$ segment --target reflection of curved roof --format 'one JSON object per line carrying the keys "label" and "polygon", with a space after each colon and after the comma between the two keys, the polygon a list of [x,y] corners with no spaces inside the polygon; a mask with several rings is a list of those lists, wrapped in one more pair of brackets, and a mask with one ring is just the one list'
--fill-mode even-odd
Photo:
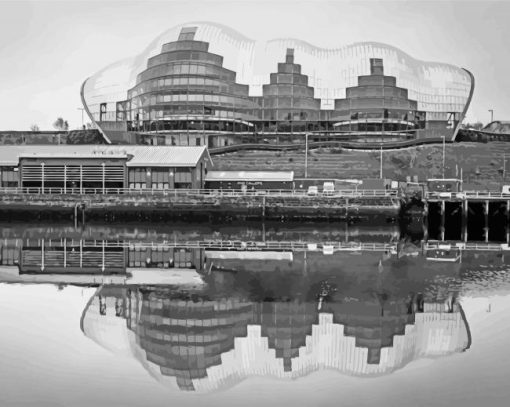
{"label": "reflection of curved roof", "polygon": [[[332,99],[345,98],[345,88],[357,85],[358,76],[370,74],[370,58],[382,58],[384,62],[385,75],[396,76],[398,86],[409,89],[409,99],[418,100],[418,109],[425,111],[451,111],[462,112],[467,102],[472,81],[468,72],[452,65],[441,63],[420,61],[392,46],[376,42],[361,42],[328,49],[315,46],[304,41],[290,38],[272,40],[265,42],[252,40],[223,25],[207,22],[191,22],[173,27],[157,37],[138,55],[115,63],[95,74],[86,81],[84,88],[84,98],[88,105],[126,100],[128,90],[136,84],[136,76],[146,68],[148,59],[160,53],[163,44],[177,41],[180,31],[184,27],[197,27],[194,40],[209,42],[209,52],[223,56],[223,67],[237,72],[236,82],[250,85],[250,96],[260,96],[263,84],[269,83],[269,74],[276,71],[277,63],[283,62],[287,48],[294,48],[295,61],[302,66],[302,73],[309,76],[309,85],[315,88],[315,97],[322,99],[322,108],[332,108]],[[435,100],[440,94],[445,100]]]}
{"label": "reflection of curved roof", "polygon": [[[294,379],[320,369],[333,369],[346,374],[358,376],[370,376],[386,374],[401,368],[414,359],[441,356],[463,351],[469,346],[469,335],[466,321],[459,305],[450,313],[444,312],[444,303],[426,303],[423,313],[407,314],[407,308],[385,303],[383,316],[377,301],[372,303],[355,302],[345,305],[333,303],[322,311],[317,311],[317,305],[312,303],[274,302],[253,303],[192,297],[188,298],[168,293],[135,290],[131,292],[131,302],[125,305],[131,312],[115,318],[115,298],[127,299],[127,293],[99,290],[84,311],[82,327],[85,334],[109,349],[113,347],[111,337],[104,333],[111,329],[119,341],[119,351],[125,355],[126,346],[152,375],[160,381],[182,390],[211,391],[233,385],[247,377],[255,375],[268,375],[283,379]],[[98,313],[99,295],[108,306],[103,316]],[[119,332],[119,326],[124,326],[124,332]]]}

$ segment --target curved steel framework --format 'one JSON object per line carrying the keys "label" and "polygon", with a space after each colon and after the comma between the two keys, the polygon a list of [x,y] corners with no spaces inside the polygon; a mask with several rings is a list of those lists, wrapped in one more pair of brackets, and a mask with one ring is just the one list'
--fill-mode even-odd
{"label": "curved steel framework", "polygon": [[[378,43],[358,43],[334,49],[318,48],[299,40],[285,39],[262,43],[251,40],[223,26],[209,23],[192,23],[176,27],[159,36],[139,55],[109,66],[86,80],[82,87],[82,101],[92,121],[113,141],[130,141],[130,134],[156,134],[164,144],[180,144],[178,135],[182,133],[223,134],[243,133],[260,134],[274,133],[287,134],[313,132],[360,135],[377,135],[387,140],[414,137],[442,137],[453,138],[468,108],[474,90],[474,77],[469,71],[446,64],[418,61],[396,48]],[[198,144],[207,140],[191,139]]]}

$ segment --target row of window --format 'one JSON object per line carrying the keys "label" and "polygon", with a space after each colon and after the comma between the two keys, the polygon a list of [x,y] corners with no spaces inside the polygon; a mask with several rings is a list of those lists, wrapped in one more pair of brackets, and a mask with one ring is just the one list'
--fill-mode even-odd
{"label": "row of window", "polygon": [[263,92],[263,96],[296,96],[313,98],[315,93],[314,92],[314,88],[308,86],[302,85],[267,84],[262,86]]}
{"label": "row of window", "polygon": [[206,42],[190,40],[183,40],[179,39],[179,41],[172,42],[163,44],[162,48],[162,52],[168,52],[180,50],[208,51],[209,44]]}
{"label": "row of window", "polygon": [[301,65],[292,63],[278,63],[277,68],[277,73],[297,74],[301,74]]}
{"label": "row of window", "polygon": [[413,110],[417,109],[417,103],[411,100],[388,97],[375,98],[349,99],[339,99],[335,100],[335,110],[355,109],[384,108],[392,108],[409,109]]}
{"label": "row of window", "polygon": [[285,84],[308,85],[308,76],[300,74],[295,74],[275,73],[270,73],[270,84]]}
{"label": "row of window", "polygon": [[[309,121],[330,120],[334,121],[343,118],[349,118],[353,119],[362,118],[377,118],[412,119],[425,120],[427,113],[411,111],[406,108],[402,109],[375,109],[367,111],[359,111],[354,109],[329,111],[322,111],[284,108],[280,109],[263,109],[254,111],[250,110],[239,109],[233,111],[205,108],[199,106],[193,109],[188,106],[163,106],[138,113],[140,121],[148,119],[155,120],[167,118],[169,119],[173,116],[178,116],[182,121],[182,116],[194,115],[187,120],[192,121],[210,117],[229,119],[241,119],[252,122],[259,120],[304,120]],[[436,115],[429,117],[439,117]]]}
{"label": "row of window", "polygon": [[[338,130],[332,125],[338,121],[308,121],[286,120],[279,121],[267,119],[263,121],[254,121],[249,125],[241,123],[229,121],[206,121],[196,120],[189,122],[182,120],[145,121],[136,126],[135,125],[128,127],[132,131],[196,131],[249,132],[267,132],[271,133],[280,132],[330,131]],[[229,145],[225,139],[224,145]]]}
{"label": "row of window", "polygon": [[220,66],[222,65],[223,59],[221,56],[201,51],[179,50],[181,51],[172,51],[163,53],[153,57],[148,60],[148,68],[158,65],[176,61],[191,61],[191,60],[204,62]]}
{"label": "row of window", "polygon": [[163,76],[174,75],[195,75],[208,76],[232,82],[234,82],[236,74],[234,72],[218,66],[212,65],[196,64],[192,64],[184,62],[175,63],[160,65],[150,68],[149,68],[137,76],[137,83]]}
{"label": "row of window", "polygon": [[248,86],[209,78],[194,76],[195,77],[185,76],[173,77],[168,77],[155,79],[141,83],[128,92],[128,99],[144,93],[156,91],[171,91],[170,87],[179,87],[181,88],[196,87],[212,93],[228,93],[248,97]]}
{"label": "row of window", "polygon": [[356,87],[352,88],[346,88],[346,98],[353,98],[379,96],[390,96],[404,99],[408,99],[408,93],[407,89],[400,88],[396,87]]}

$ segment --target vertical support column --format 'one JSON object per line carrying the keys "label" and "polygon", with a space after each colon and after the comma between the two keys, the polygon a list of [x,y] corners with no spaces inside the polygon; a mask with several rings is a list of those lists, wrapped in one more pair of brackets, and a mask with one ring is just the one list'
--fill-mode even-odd
{"label": "vertical support column", "polygon": [[101,163],[102,169],[102,193],[105,194],[105,163]]}
{"label": "vertical support column", "polygon": [[[429,204],[427,199],[425,198],[424,203],[423,212],[422,214],[423,218],[422,223],[423,221],[423,241],[426,242],[428,241],[428,222]],[[423,194],[424,198],[425,194]]]}
{"label": "vertical support column", "polygon": [[266,196],[263,196],[262,199],[262,217],[265,218],[266,212]]}
{"label": "vertical support column", "polygon": [[467,229],[468,223],[468,212],[469,214],[468,200],[464,199],[462,203],[462,229],[463,241],[467,243],[468,237],[468,227]]}
{"label": "vertical support column", "polygon": [[86,226],[85,225],[85,211],[86,209],[85,204],[83,204],[81,205],[82,215],[82,227]]}
{"label": "vertical support column", "polygon": [[102,240],[102,265],[101,269],[103,273],[105,270],[105,242],[106,241]]}
{"label": "vertical support column", "polygon": [[485,223],[484,221],[485,242],[488,242],[489,234],[489,200],[487,200],[485,202],[484,209],[484,213]]}
{"label": "vertical support column", "polygon": [[346,220],[348,219],[349,205],[349,200],[346,196],[345,201],[345,214]]}
{"label": "vertical support column", "polygon": [[80,165],[80,176],[79,180],[80,184],[80,194],[83,194],[83,165]]}
{"label": "vertical support column", "polygon": [[79,241],[79,267],[82,268],[83,260],[83,241],[81,238]]}
{"label": "vertical support column", "polygon": [[445,200],[441,200],[441,224],[440,228],[441,232],[441,240],[444,241],[445,239],[445,218],[446,206],[446,202]]}
{"label": "vertical support column", "polygon": [[44,271],[45,267],[45,240],[43,239],[41,239],[41,271]]}
{"label": "vertical support column", "polygon": [[41,164],[41,184],[42,192],[44,195],[45,183],[45,164],[43,161]]}
{"label": "vertical support column", "polygon": [[63,189],[65,195],[67,192],[67,164],[64,164],[64,184]]}
{"label": "vertical support column", "polygon": [[78,204],[75,204],[74,209],[74,225],[76,229],[78,226]]}
{"label": "vertical support column", "polygon": [[64,238],[63,245],[64,263],[64,268],[68,267],[67,266],[67,238]]}

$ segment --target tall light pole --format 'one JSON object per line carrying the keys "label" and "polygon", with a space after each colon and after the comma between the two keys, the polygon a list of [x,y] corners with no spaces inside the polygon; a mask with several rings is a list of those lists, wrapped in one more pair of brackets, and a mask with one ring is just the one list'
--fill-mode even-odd
{"label": "tall light pole", "polygon": [[491,113],[491,122],[493,122],[493,116],[494,110],[492,109],[487,110]]}
{"label": "tall light pole", "polygon": [[307,178],[308,162],[308,133],[305,133],[305,178]]}
{"label": "tall light pole", "polygon": [[506,153],[504,153],[503,156],[503,180],[505,179],[506,171]]}
{"label": "tall light pole", "polygon": [[82,124],[82,129],[84,125],[84,108],[77,108],[77,110],[81,110]]}
{"label": "tall light pole", "polygon": [[445,137],[443,134],[442,139],[443,143],[442,158],[442,178],[445,179]]}
{"label": "tall light pole", "polygon": [[383,177],[383,153],[382,144],[381,142],[380,149],[380,179],[384,178]]}

